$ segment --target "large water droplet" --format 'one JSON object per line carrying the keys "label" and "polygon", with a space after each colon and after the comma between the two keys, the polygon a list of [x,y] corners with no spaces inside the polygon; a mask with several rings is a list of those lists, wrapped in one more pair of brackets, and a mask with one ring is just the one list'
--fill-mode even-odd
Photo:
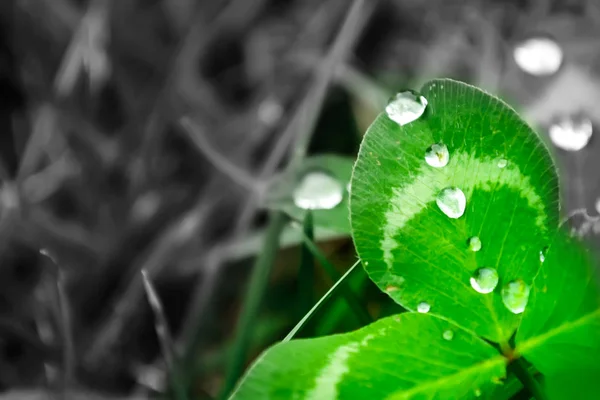
{"label": "large water droplet", "polygon": [[593,133],[593,126],[591,120],[586,116],[579,114],[568,116],[563,116],[556,119],[549,128],[549,136],[554,145],[566,151],[578,151],[584,148],[589,142]]}
{"label": "large water droplet", "polygon": [[499,279],[498,274],[496,270],[492,268],[484,267],[476,270],[474,274],[470,279],[470,283],[474,290],[480,293],[484,294],[491,293],[496,287],[498,283]]}
{"label": "large water droplet", "polygon": [[417,311],[420,313],[426,313],[430,311],[431,305],[426,302],[422,302],[417,305]]}
{"label": "large water droplet", "polygon": [[300,182],[294,191],[293,196],[295,205],[300,208],[313,210],[332,209],[342,202],[344,189],[342,184],[337,180],[325,172],[317,171],[313,171],[304,175]]}
{"label": "large water droplet", "polygon": [[425,153],[425,159],[428,165],[433,166],[431,167],[441,168],[447,165],[449,161],[449,153],[448,149],[446,145],[441,143],[436,143],[438,144],[434,144],[427,149]]}
{"label": "large water droplet", "polygon": [[508,310],[515,314],[519,314],[524,311],[528,301],[530,291],[530,287],[524,282],[519,279],[510,282],[502,288],[501,295],[504,304]]}
{"label": "large water droplet", "polygon": [[414,121],[423,115],[428,103],[425,97],[424,97],[415,91],[411,90],[406,90],[396,94],[388,103],[385,110],[389,118],[402,126]]}
{"label": "large water droplet", "polygon": [[537,76],[546,76],[554,74],[559,70],[563,60],[563,52],[560,46],[552,39],[545,37],[534,37],[523,41],[516,45],[514,49],[513,56],[517,65],[525,72]]}
{"label": "large water droplet", "polygon": [[474,237],[469,238],[467,242],[468,246],[471,251],[476,252],[480,250],[482,246],[482,243],[479,237],[475,236],[472,236]]}
{"label": "large water droplet", "polygon": [[449,187],[440,191],[436,198],[436,202],[441,211],[449,217],[455,219],[461,217],[464,213],[466,205],[466,198],[463,192],[459,188],[453,187]]}
{"label": "large water droplet", "polygon": [[449,341],[453,339],[454,335],[453,331],[449,330],[445,330],[442,335],[445,340]]}

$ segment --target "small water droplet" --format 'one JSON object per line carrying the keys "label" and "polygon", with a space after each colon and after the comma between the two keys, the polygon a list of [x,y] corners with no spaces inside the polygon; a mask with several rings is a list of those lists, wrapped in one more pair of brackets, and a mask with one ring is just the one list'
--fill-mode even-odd
{"label": "small water droplet", "polygon": [[499,279],[498,274],[496,270],[492,268],[484,267],[476,270],[474,274],[470,279],[470,283],[474,290],[480,293],[484,294],[491,293],[496,287],[498,283]]}
{"label": "small water droplet", "polygon": [[453,331],[449,330],[445,330],[442,335],[444,340],[451,341],[453,339],[454,335]]}
{"label": "small water droplet", "polygon": [[430,311],[431,306],[426,302],[420,302],[417,307],[417,311],[420,313],[426,313]]}
{"label": "small water droplet", "polygon": [[599,197],[596,201],[595,206],[597,213],[599,213],[600,215],[600,199]]}
{"label": "small water droplet", "polygon": [[436,198],[436,202],[441,211],[447,216],[454,219],[461,217],[464,213],[466,205],[466,198],[464,194],[461,189],[454,187],[449,187],[440,191]]}
{"label": "small water droplet", "polygon": [[504,168],[506,167],[508,162],[507,161],[506,159],[500,159],[497,164],[498,167],[500,168]]}
{"label": "small water droplet", "polygon": [[396,94],[388,103],[385,110],[389,118],[402,126],[414,121],[423,115],[428,103],[425,97],[424,97],[415,91],[411,90],[406,90]]}
{"label": "small water droplet", "polygon": [[434,144],[427,149],[425,153],[425,159],[428,165],[437,168],[441,168],[447,165],[449,161],[449,153],[448,149],[446,145],[441,143],[436,143],[438,144]]}
{"label": "small water droplet", "polygon": [[474,236],[470,238],[469,238],[467,242],[468,246],[471,251],[476,252],[480,250],[482,246],[482,243],[479,237],[478,236]]}
{"label": "small water droplet", "polygon": [[516,45],[514,49],[513,56],[516,63],[522,70],[529,74],[537,76],[546,76],[555,74],[559,69],[563,60],[563,52],[561,47],[553,40],[547,37],[534,37],[523,41]]}
{"label": "small water droplet", "polygon": [[396,291],[400,290],[399,289],[399,287],[392,285],[388,285],[385,290],[388,293]]}
{"label": "small water droplet", "polygon": [[351,182],[348,182],[346,186],[346,191],[349,193],[351,193]]}
{"label": "small water droplet", "polygon": [[504,305],[506,306],[508,310],[515,314],[519,314],[524,311],[528,301],[530,291],[530,287],[526,283],[519,279],[510,282],[502,288],[501,294]]}
{"label": "small water droplet", "polygon": [[545,260],[546,254],[548,250],[548,248],[547,246],[540,250],[539,255],[540,262],[542,262],[542,264]]}
{"label": "small water droplet", "polygon": [[331,209],[335,207],[341,203],[343,198],[343,187],[340,182],[325,172],[317,171],[313,171],[304,175],[300,182],[294,191],[293,196],[294,202],[297,207],[304,209],[316,210]]}
{"label": "small water droplet", "polygon": [[475,389],[474,393],[475,397],[479,397],[483,394],[482,393],[481,389],[477,388],[478,389]]}
{"label": "small water droplet", "polygon": [[589,142],[593,134],[593,125],[591,120],[582,114],[573,114],[575,115],[562,116],[555,119],[552,123],[549,129],[549,136],[554,145],[561,149],[568,151],[578,151],[584,148]]}

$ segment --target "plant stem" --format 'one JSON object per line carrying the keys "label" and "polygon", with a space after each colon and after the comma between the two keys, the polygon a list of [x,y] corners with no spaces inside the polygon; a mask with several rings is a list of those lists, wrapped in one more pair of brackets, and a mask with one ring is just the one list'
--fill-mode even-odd
{"label": "plant stem", "polygon": [[517,358],[508,366],[534,398],[538,400],[547,400],[548,398],[545,393],[539,382],[535,378],[528,370],[522,358]]}
{"label": "plant stem", "polygon": [[272,264],[278,251],[280,235],[284,228],[288,218],[282,212],[275,212],[270,215],[271,220],[268,226],[262,251],[256,259],[253,268],[247,292],[244,298],[243,308],[238,325],[232,353],[232,357],[227,372],[222,390],[219,399],[225,399],[229,395],[243,371],[247,356],[247,352],[250,339],[251,330],[255,322],[262,298],[266,288],[271,271]]}
{"label": "plant stem", "polygon": [[[313,255],[306,245],[302,245],[301,250],[298,277],[298,317],[301,318],[311,309],[314,301],[314,290],[313,290],[315,275],[315,260]],[[306,215],[303,226],[303,232],[311,241],[314,240],[314,233],[313,214],[309,211]]]}
{"label": "plant stem", "polygon": [[347,279],[356,268],[361,265],[360,260],[351,266],[345,274],[338,280],[335,283],[319,300],[304,316],[292,330],[288,334],[282,341],[286,342],[292,339],[306,324],[326,302],[332,295],[337,289],[339,285],[346,284]]}
{"label": "plant stem", "polygon": [[[343,296],[347,303],[354,313],[358,320],[363,325],[367,325],[374,321],[373,320],[352,291],[348,284],[340,287],[342,297]],[[305,245],[308,248],[323,267],[327,273],[334,282],[338,282],[342,279],[341,275],[329,261],[327,258],[312,241],[303,233],[302,237]]]}

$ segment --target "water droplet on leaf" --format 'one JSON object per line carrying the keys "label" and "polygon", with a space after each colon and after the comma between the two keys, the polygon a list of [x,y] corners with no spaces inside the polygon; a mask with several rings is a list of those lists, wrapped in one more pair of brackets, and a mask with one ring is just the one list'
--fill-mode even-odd
{"label": "water droplet on leaf", "polygon": [[525,72],[537,76],[546,76],[554,74],[559,70],[563,60],[563,52],[560,46],[552,39],[545,37],[534,37],[523,41],[516,45],[514,49],[513,56],[517,65]]}
{"label": "water droplet on leaf", "polygon": [[453,331],[449,330],[445,330],[443,333],[443,339],[444,339],[448,341],[452,340],[454,335]]}
{"label": "water droplet on leaf", "polygon": [[528,301],[530,291],[530,287],[526,283],[519,279],[512,281],[502,288],[501,294],[504,305],[506,306],[508,310],[515,314],[519,314],[524,311]]}
{"label": "water droplet on leaf", "polygon": [[566,151],[578,151],[582,149],[588,144],[593,133],[593,126],[590,119],[582,115],[574,115],[570,116],[564,116],[556,119],[549,129],[549,136],[554,145]]}
{"label": "water droplet on leaf", "polygon": [[461,217],[464,213],[466,205],[466,198],[463,192],[459,188],[453,187],[449,187],[440,191],[436,199],[436,202],[441,211],[447,216],[454,219]]}
{"label": "water droplet on leaf", "polygon": [[500,168],[504,168],[506,167],[508,162],[507,161],[506,159],[500,159],[497,164],[498,167]]}
{"label": "water droplet on leaf", "polygon": [[427,302],[420,302],[417,307],[417,311],[420,313],[428,313],[431,307]]}
{"label": "water droplet on leaf", "polygon": [[396,291],[400,290],[399,289],[399,287],[392,285],[388,285],[385,290],[388,293]]}
{"label": "water droplet on leaf", "polygon": [[471,251],[476,252],[480,250],[482,246],[482,243],[479,237],[475,236],[472,236],[474,237],[469,238],[467,242],[468,246]]}
{"label": "water droplet on leaf", "polygon": [[297,207],[304,209],[316,210],[331,209],[335,207],[341,203],[343,198],[343,187],[340,182],[325,172],[317,171],[313,171],[304,175],[302,179],[294,191],[293,196],[294,202]]}
{"label": "water droplet on leaf", "polygon": [[385,110],[389,118],[402,126],[414,121],[423,115],[428,103],[425,97],[412,90],[406,90],[396,94],[388,103]]}
{"label": "water droplet on leaf", "polygon": [[496,287],[498,283],[499,279],[498,274],[496,270],[492,268],[484,267],[476,270],[474,274],[470,279],[470,283],[474,290],[480,293],[484,294],[491,293]]}
{"label": "water droplet on leaf", "polygon": [[476,389],[475,389],[474,393],[475,397],[480,397],[482,395],[482,391],[478,388]]}
{"label": "water droplet on leaf", "polygon": [[546,254],[548,250],[548,248],[547,246],[540,250],[539,255],[540,262],[542,262],[542,264],[545,260]]}
{"label": "water droplet on leaf", "polygon": [[426,150],[425,157],[427,164],[433,167],[439,168],[443,167],[447,165],[449,161],[449,152],[446,144],[439,143],[431,146]]}

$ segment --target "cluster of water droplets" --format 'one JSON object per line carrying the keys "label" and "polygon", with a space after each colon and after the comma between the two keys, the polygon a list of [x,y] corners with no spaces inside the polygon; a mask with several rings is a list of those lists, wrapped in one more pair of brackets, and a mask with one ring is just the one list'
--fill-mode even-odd
{"label": "cluster of water droplets", "polygon": [[[555,51],[550,42],[533,40],[522,44],[515,52],[515,60],[523,69],[532,74],[542,75],[556,72],[562,62],[562,52],[558,60],[556,52],[553,56],[543,53]],[[386,108],[386,112],[389,118],[402,126],[416,120],[423,115],[428,104],[426,99],[415,91],[405,91],[399,93],[391,99]],[[436,205],[448,218],[457,219],[464,215],[466,207],[466,197],[463,191],[458,187],[450,186],[439,191],[436,197]],[[503,303],[510,312],[517,314],[522,313],[527,305],[530,289],[524,281],[519,279],[509,282],[500,290]],[[496,269],[491,267],[483,267],[477,269],[470,278],[471,287],[477,292],[483,294],[490,294],[497,288],[500,281],[500,277]],[[442,168],[447,166],[450,161],[450,153],[448,147],[442,142],[433,144],[425,150],[424,159],[429,166],[435,168]],[[468,249],[473,252],[479,252],[483,246],[479,236],[472,236],[467,241]],[[417,305],[417,312],[426,313],[430,311],[431,305],[424,300]],[[503,157],[497,160],[497,166],[502,169],[507,167],[509,161]],[[450,330],[445,330],[442,335],[445,340],[452,340],[454,333]],[[398,286],[392,285],[386,288],[387,293],[398,290]],[[540,253],[540,261],[544,263],[546,247]],[[480,396],[482,391],[476,390],[475,396]]]}
{"label": "cluster of water droplets", "polygon": [[333,209],[342,202],[344,194],[344,187],[340,182],[328,173],[324,171],[315,170],[307,173],[303,176],[293,192],[293,197],[294,203],[297,207],[308,210],[324,210]]}

